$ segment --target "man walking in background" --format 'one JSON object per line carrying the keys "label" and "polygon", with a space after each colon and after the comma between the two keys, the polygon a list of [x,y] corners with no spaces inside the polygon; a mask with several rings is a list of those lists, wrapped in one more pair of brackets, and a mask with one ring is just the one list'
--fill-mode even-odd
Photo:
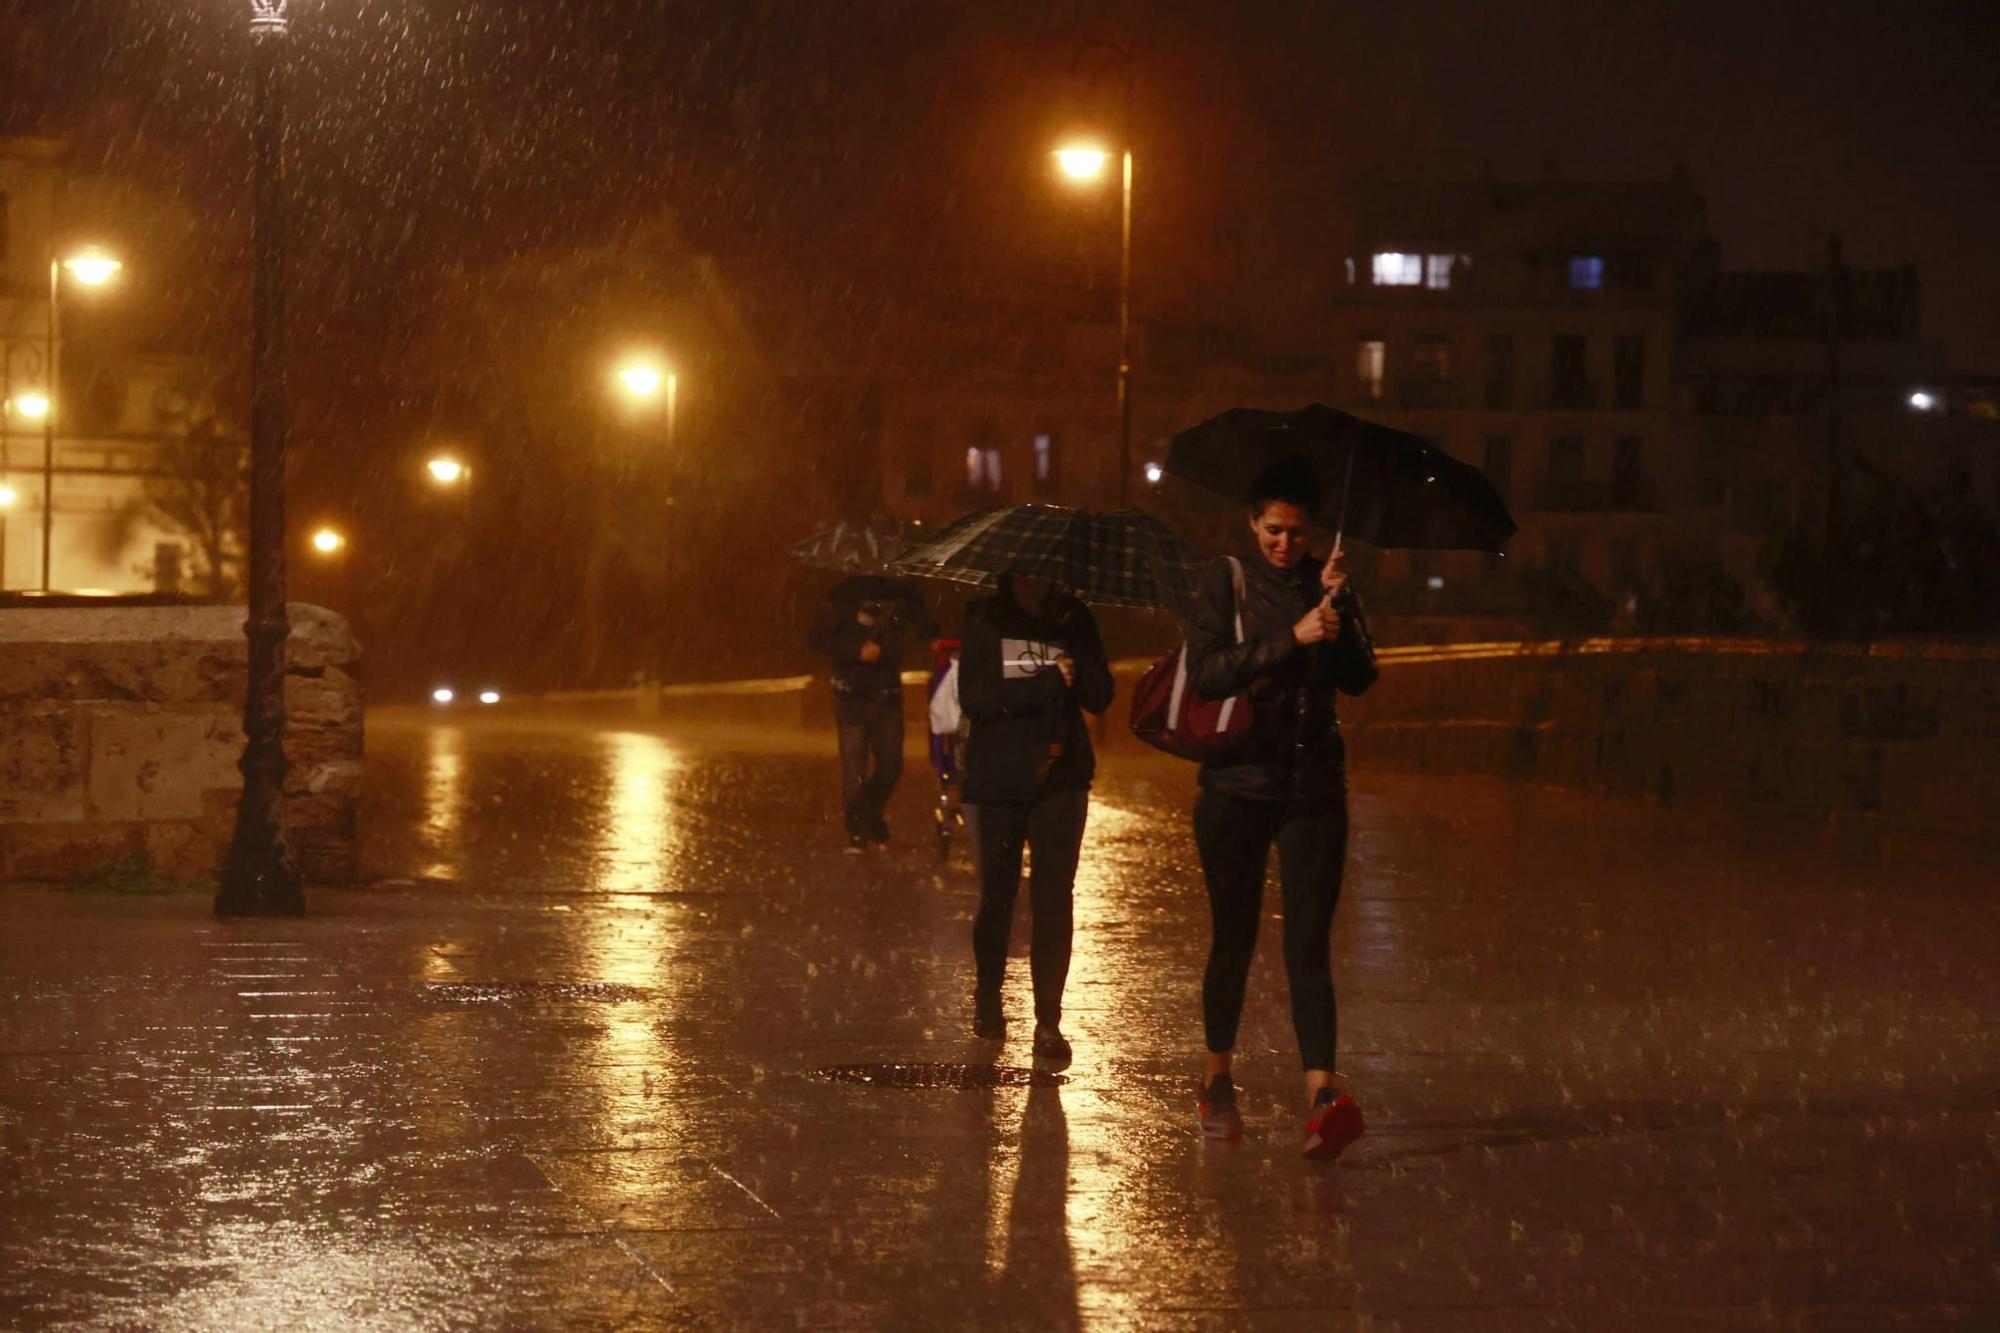
{"label": "man walking in background", "polygon": [[884,812],[901,774],[903,735],[902,695],[903,639],[909,631],[936,642],[940,631],[913,584],[881,574],[859,574],[843,578],[829,591],[828,604],[812,635],[812,647],[829,658],[842,774],[843,811],[850,855],[862,852],[869,842],[887,843],[889,833]]}

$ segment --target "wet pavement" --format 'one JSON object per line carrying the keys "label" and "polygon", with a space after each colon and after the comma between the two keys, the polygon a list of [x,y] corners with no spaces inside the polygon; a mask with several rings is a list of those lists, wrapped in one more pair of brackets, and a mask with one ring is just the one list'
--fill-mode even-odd
{"label": "wet pavement", "polygon": [[1246,1141],[1205,1145],[1192,1125],[1206,913],[1186,826],[1191,770],[1122,751],[1101,774],[1085,850],[1067,1025],[1078,1061],[1060,1086],[986,1068],[1028,1064],[1025,957],[1008,980],[1012,1035],[999,1053],[969,1037],[971,880],[962,861],[940,868],[923,833],[933,786],[915,754],[892,814],[902,845],[859,860],[840,855],[832,762],[815,736],[386,713],[370,718],[369,860],[390,882],[314,895],[304,921],[218,924],[201,896],[6,892],[0,908],[0,1321],[12,1326],[517,1328],[844,1327],[1542,1329],[2000,1327],[2000,931],[1992,850],[1784,823],[1749,824],[1480,780],[1356,775],[1354,851],[1336,933],[1343,1076],[1368,1113],[1371,1134],[1332,1168],[1297,1160],[1298,1087],[1273,921],[1263,933],[1242,1039]]}

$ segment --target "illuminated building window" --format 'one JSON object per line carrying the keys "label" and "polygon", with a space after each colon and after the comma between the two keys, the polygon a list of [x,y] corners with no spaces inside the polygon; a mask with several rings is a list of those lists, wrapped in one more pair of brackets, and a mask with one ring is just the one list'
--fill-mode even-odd
{"label": "illuminated building window", "polygon": [[1361,396],[1368,401],[1380,401],[1383,395],[1386,361],[1386,342],[1378,338],[1364,337],[1357,340],[1356,369]]}
{"label": "illuminated building window", "polygon": [[999,450],[975,447],[967,448],[965,461],[967,486],[971,489],[998,492],[1003,484],[1001,457]]}
{"label": "illuminated building window", "polygon": [[1058,452],[1053,434],[1044,432],[1035,434],[1032,441],[1035,493],[1042,495],[1053,494],[1057,489],[1060,477]]}
{"label": "illuminated building window", "polygon": [[1455,256],[1450,254],[1432,254],[1427,257],[1425,269],[1425,284],[1428,288],[1442,290],[1451,288]]}
{"label": "illuminated building window", "polygon": [[1373,255],[1372,270],[1374,284],[1378,286],[1421,286],[1424,281],[1424,264],[1422,255],[1397,252],[1378,252]]}
{"label": "illuminated building window", "polygon": [[1568,263],[1568,280],[1570,288],[1578,290],[1598,290],[1604,286],[1605,262],[1603,256],[1570,256]]}

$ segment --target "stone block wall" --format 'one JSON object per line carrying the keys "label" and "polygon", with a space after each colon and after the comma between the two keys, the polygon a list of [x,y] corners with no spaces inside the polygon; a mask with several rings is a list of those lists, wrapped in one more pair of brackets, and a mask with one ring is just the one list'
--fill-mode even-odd
{"label": "stone block wall", "polygon": [[[0,608],[0,880],[66,881],[143,852],[155,872],[189,880],[212,879],[227,848],[240,787],[241,715],[247,660],[241,607],[110,607]],[[293,604],[288,649],[287,820],[295,856],[309,882],[351,881],[357,872],[357,809],[362,763],[363,703],[358,647],[344,619],[320,607]]]}

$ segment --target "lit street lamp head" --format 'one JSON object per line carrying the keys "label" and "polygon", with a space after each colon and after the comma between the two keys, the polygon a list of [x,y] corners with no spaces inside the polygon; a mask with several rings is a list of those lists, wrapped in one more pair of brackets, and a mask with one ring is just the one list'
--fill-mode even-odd
{"label": "lit street lamp head", "polygon": [[10,508],[18,501],[18,493],[10,486],[0,485],[0,509]]}
{"label": "lit street lamp head", "polygon": [[337,553],[345,547],[346,539],[339,531],[330,527],[323,527],[316,530],[311,537],[311,544],[315,551],[325,555]]}
{"label": "lit street lamp head", "polygon": [[108,284],[122,268],[122,262],[94,248],[64,260],[63,267],[77,280],[88,286],[95,287]]}
{"label": "lit street lamp head", "polygon": [[653,364],[644,362],[631,362],[621,367],[617,372],[617,378],[628,395],[640,399],[649,399],[657,394],[667,378],[666,373]]}
{"label": "lit street lamp head", "polygon": [[26,420],[41,420],[49,414],[50,402],[46,395],[36,393],[27,393],[15,397],[12,401],[12,407],[17,414]]}
{"label": "lit street lamp head", "polygon": [[430,476],[436,484],[447,486],[454,485],[464,478],[467,470],[461,462],[449,456],[439,456],[429,460],[426,466]]}
{"label": "lit street lamp head", "polygon": [[1064,174],[1077,181],[1093,181],[1103,177],[1111,155],[1103,149],[1084,145],[1073,145],[1056,150],[1054,156],[1060,169]]}

